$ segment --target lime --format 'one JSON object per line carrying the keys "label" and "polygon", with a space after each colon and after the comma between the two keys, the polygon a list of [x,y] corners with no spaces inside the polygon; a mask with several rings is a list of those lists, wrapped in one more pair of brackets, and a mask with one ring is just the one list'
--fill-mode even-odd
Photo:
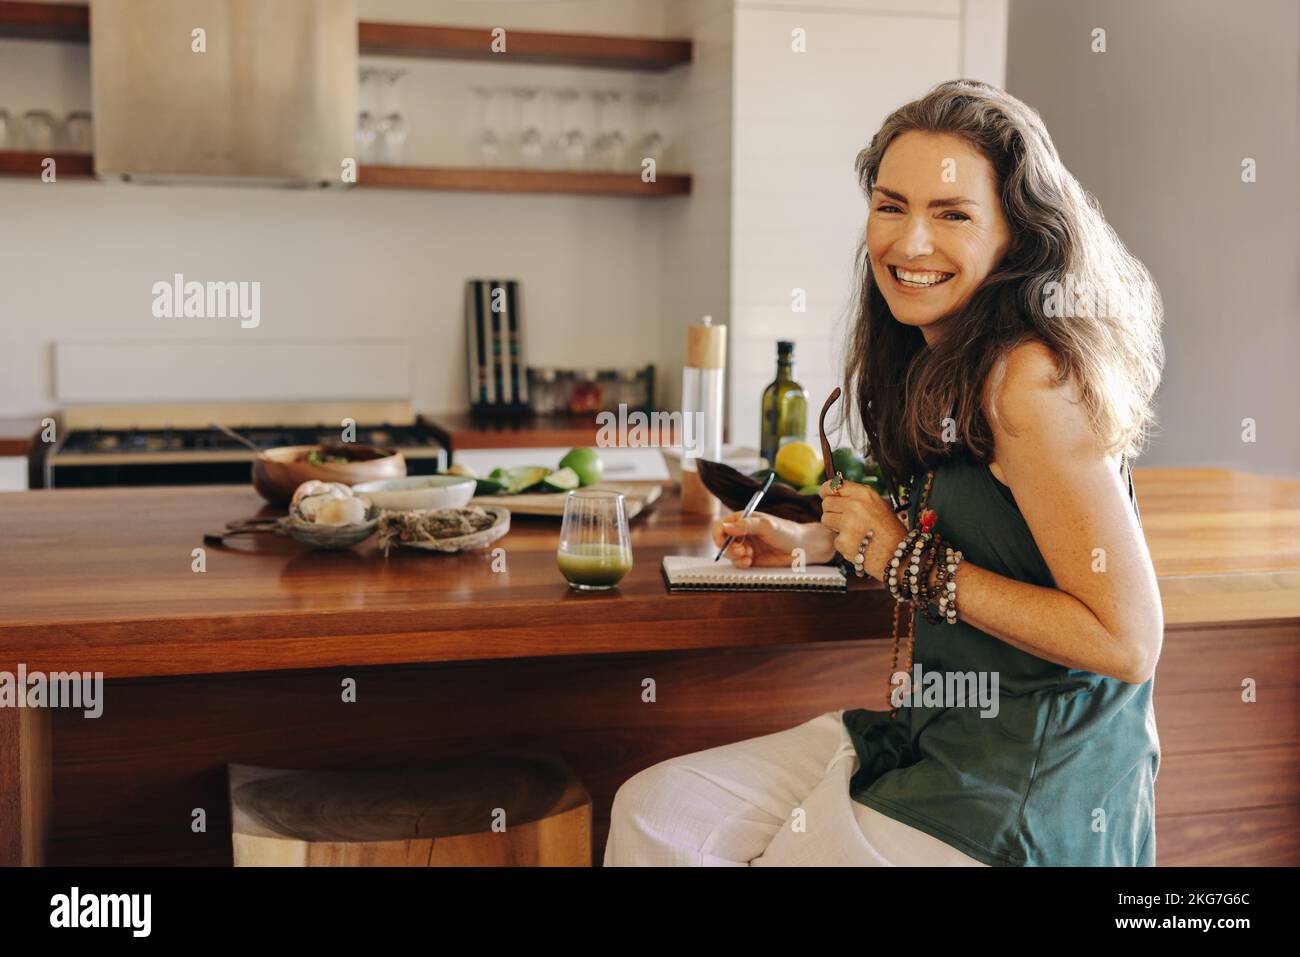
{"label": "lime", "polygon": [[835,450],[832,454],[835,470],[839,471],[845,480],[861,484],[866,474],[866,459],[850,447],[842,447]]}
{"label": "lime", "polygon": [[818,484],[813,485],[808,485],[799,489],[799,493],[802,495],[819,495],[821,486]]}
{"label": "lime", "polygon": [[507,494],[514,494],[522,492],[539,484],[550,474],[549,470],[543,467],[535,466],[520,466],[504,470],[504,480]]}
{"label": "lime", "polygon": [[584,486],[593,485],[601,480],[604,470],[604,464],[595,449],[584,447],[578,447],[570,450],[562,459],[559,464],[559,470],[570,469],[577,475],[580,485]]}
{"label": "lime", "polygon": [[476,481],[475,495],[477,496],[501,494],[505,489],[505,484],[491,479],[479,478]]}
{"label": "lime", "polygon": [[543,479],[543,484],[551,490],[560,491],[568,491],[579,487],[580,482],[577,473],[571,468],[565,467],[552,472]]}
{"label": "lime", "polygon": [[821,453],[806,442],[798,441],[791,441],[780,447],[776,456],[775,469],[779,477],[797,488],[813,484],[819,484],[822,478],[823,462]]}

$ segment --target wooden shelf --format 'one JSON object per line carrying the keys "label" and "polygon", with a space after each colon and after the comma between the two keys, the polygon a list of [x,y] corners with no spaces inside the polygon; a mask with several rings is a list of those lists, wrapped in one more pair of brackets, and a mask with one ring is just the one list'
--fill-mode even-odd
{"label": "wooden shelf", "polygon": [[0,0],[0,37],[9,38],[37,39],[84,43],[89,41],[89,6],[82,4],[56,4],[36,2],[12,2]]}
{"label": "wooden shelf", "polygon": [[507,30],[505,52],[492,52],[491,28],[467,28],[360,22],[359,27],[359,52],[364,55],[383,55],[580,66],[651,71],[660,71],[691,62],[693,43],[689,40]]}
{"label": "wooden shelf", "polygon": [[[436,167],[380,166],[360,166],[358,172],[358,187],[409,189],[645,197],[690,195],[692,178],[686,174],[663,174],[653,183],[643,183],[637,173],[617,173]],[[48,156],[56,160],[56,173],[61,178],[88,178],[94,176],[93,154],[20,151],[0,151],[0,176],[40,178],[43,160]]]}
{"label": "wooden shelf", "polygon": [[92,154],[56,152],[8,151],[0,151],[0,175],[11,176],[29,176],[38,179],[42,172],[42,161],[48,157],[54,159],[56,164],[56,175],[60,178],[86,178],[94,175]]}
{"label": "wooden shelf", "polygon": [[[452,27],[359,21],[358,40],[360,54],[593,67],[657,72],[692,62],[692,40],[678,39],[538,32],[506,29],[506,52],[493,53],[491,28]],[[0,37],[50,40],[85,43],[89,40],[89,6],[82,4],[59,4],[0,0]]]}
{"label": "wooden shelf", "polygon": [[551,193],[630,196],[687,196],[691,190],[691,177],[686,174],[661,174],[655,182],[643,182],[638,173],[612,173],[551,170],[386,166],[361,166],[358,172],[358,185],[362,187],[528,193]]}

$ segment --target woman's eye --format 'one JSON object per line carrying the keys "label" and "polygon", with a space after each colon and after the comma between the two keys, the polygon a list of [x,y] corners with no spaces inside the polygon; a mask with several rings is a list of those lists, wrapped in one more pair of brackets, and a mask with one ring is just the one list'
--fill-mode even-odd
{"label": "woman's eye", "polygon": [[885,212],[890,211],[897,212],[901,211],[898,207],[892,204],[883,204],[877,208],[877,212]]}
{"label": "woman's eye", "polygon": [[955,210],[949,210],[944,215],[945,218],[949,216],[955,216],[959,218],[955,220],[950,221],[958,221],[969,220],[970,217],[965,214]]}

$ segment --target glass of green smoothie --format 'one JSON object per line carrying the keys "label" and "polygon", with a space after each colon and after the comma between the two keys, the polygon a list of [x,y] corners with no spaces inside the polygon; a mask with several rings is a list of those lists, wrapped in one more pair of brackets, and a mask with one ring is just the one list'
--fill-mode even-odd
{"label": "glass of green smoothie", "polygon": [[558,566],[572,587],[579,590],[606,590],[616,587],[633,565],[624,494],[614,491],[588,488],[570,491],[567,497],[557,556]]}

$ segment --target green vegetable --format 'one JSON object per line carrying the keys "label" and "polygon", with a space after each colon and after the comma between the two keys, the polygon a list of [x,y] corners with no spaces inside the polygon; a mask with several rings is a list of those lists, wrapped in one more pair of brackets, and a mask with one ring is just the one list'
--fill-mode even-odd
{"label": "green vegetable", "polygon": [[543,482],[548,491],[568,491],[578,488],[580,483],[577,473],[571,468],[562,468],[548,474]]}
{"label": "green vegetable", "polygon": [[571,469],[577,475],[582,486],[588,486],[598,483],[603,476],[604,468],[604,463],[595,449],[584,447],[577,447],[570,450],[559,463],[559,469]]}
{"label": "green vegetable", "polygon": [[550,474],[550,470],[543,467],[521,466],[505,470],[504,474],[505,494],[515,494],[520,493],[540,484]]}
{"label": "green vegetable", "polygon": [[325,455],[318,449],[313,449],[307,456],[307,461],[311,464],[315,465],[338,464],[346,464],[350,461],[345,456]]}
{"label": "green vegetable", "polygon": [[866,459],[850,447],[842,447],[835,450],[832,454],[834,469],[840,472],[846,481],[862,484],[866,475]]}

